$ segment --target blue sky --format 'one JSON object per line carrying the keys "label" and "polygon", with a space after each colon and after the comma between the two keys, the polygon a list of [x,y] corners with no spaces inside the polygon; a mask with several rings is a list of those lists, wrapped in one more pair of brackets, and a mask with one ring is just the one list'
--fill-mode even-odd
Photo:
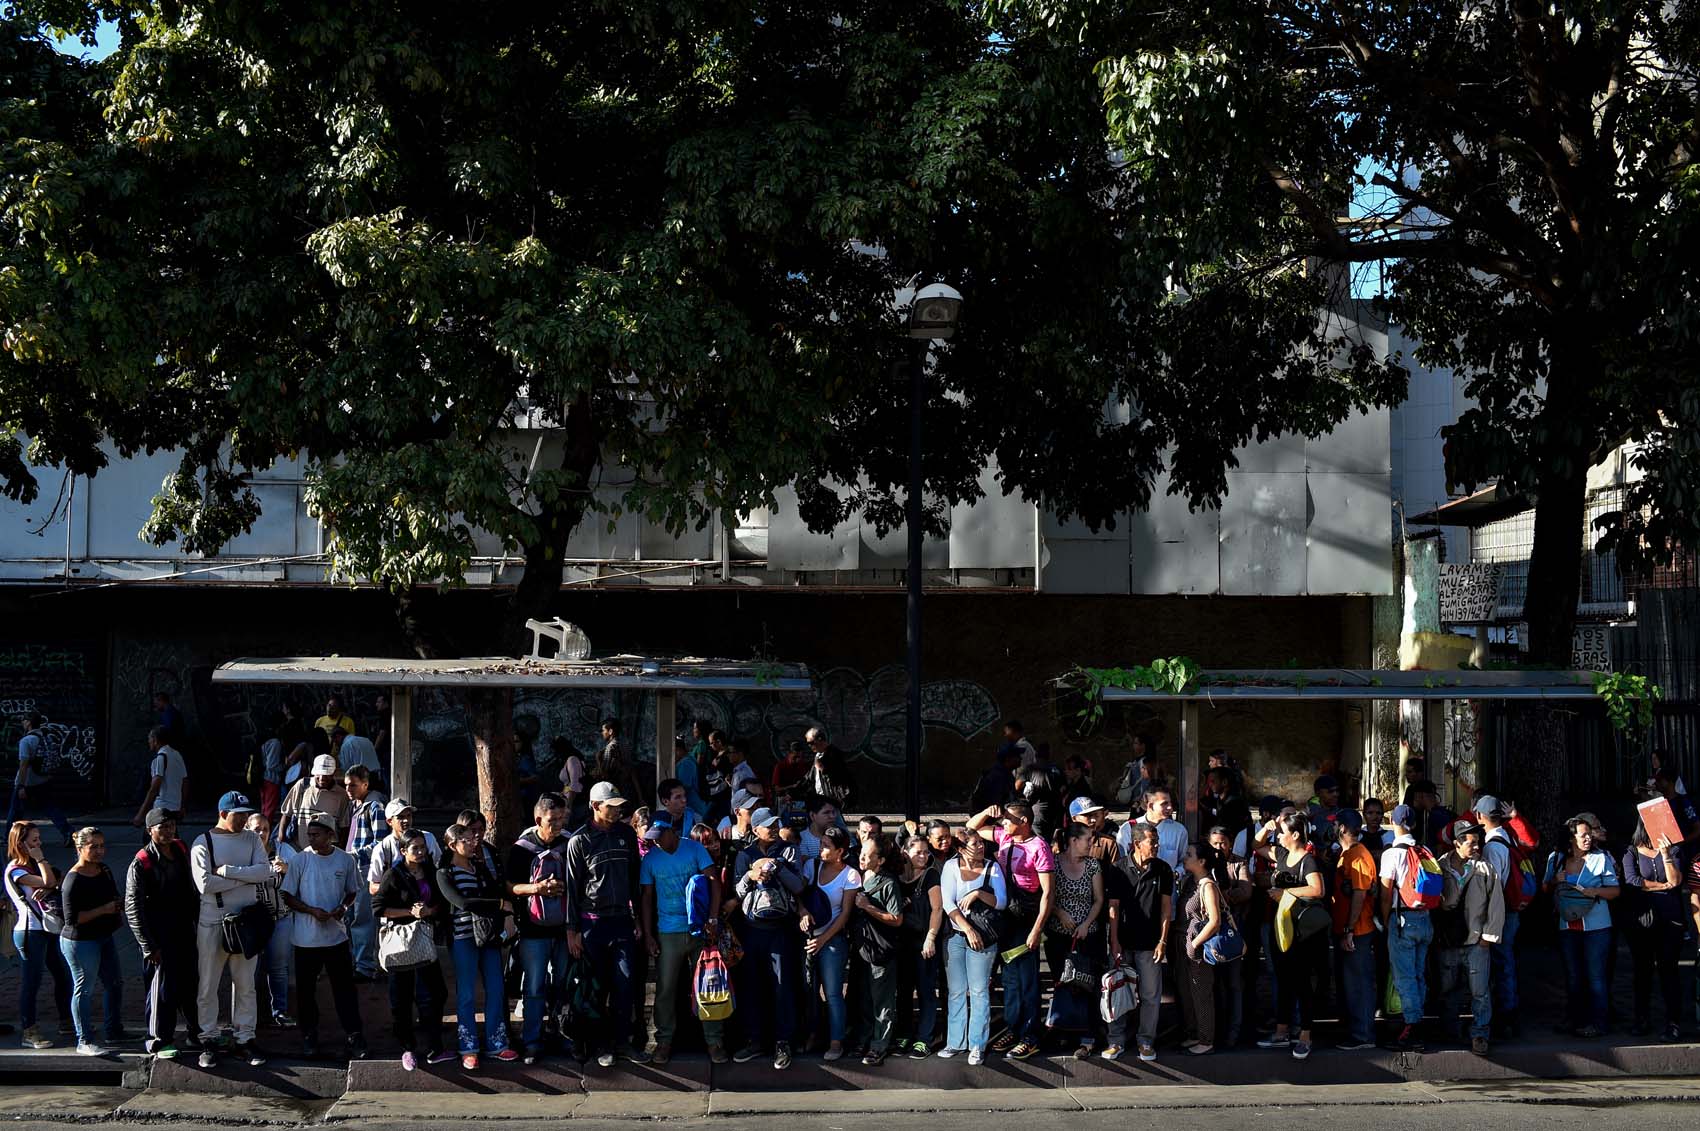
{"label": "blue sky", "polygon": [[62,52],[98,60],[105,58],[115,50],[119,43],[119,33],[115,24],[103,21],[97,29],[97,41],[95,46],[91,48],[85,46],[73,38],[63,40],[57,45]]}

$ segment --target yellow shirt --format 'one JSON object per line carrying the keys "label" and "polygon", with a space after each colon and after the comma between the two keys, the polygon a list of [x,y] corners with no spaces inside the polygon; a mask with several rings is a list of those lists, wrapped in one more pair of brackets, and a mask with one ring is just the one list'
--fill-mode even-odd
{"label": "yellow shirt", "polygon": [[334,719],[327,715],[320,717],[316,722],[315,726],[326,732],[327,736],[339,725],[348,736],[356,734],[355,724],[352,717],[345,714],[338,719]]}

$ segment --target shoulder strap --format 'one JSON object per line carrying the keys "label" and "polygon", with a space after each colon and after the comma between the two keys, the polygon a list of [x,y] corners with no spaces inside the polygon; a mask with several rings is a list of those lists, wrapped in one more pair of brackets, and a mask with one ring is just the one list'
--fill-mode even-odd
{"label": "shoulder strap", "polygon": [[[209,875],[216,873],[216,860],[210,830],[202,834],[207,845],[209,860]],[[222,910],[224,906],[222,894],[215,892],[215,906]]]}

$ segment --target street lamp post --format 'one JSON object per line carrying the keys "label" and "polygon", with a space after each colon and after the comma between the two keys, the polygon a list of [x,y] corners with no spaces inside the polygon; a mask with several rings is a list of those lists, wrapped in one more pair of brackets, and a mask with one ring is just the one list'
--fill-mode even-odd
{"label": "street lamp post", "polygon": [[923,508],[922,429],[927,358],[933,341],[948,339],[956,328],[962,302],[960,293],[943,283],[933,283],[917,291],[909,313],[909,337],[914,341],[910,366],[910,438],[905,522],[907,533],[906,671],[907,685],[905,793],[905,814],[912,821],[920,820],[920,761],[923,738],[921,710],[921,683]]}

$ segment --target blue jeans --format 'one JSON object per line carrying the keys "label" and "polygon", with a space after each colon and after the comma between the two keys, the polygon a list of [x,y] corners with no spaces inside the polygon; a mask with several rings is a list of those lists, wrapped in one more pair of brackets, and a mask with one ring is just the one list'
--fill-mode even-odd
{"label": "blue jeans", "polygon": [[108,1041],[117,1040],[122,1032],[121,1016],[123,983],[114,936],[96,940],[76,940],[65,938],[59,940],[61,951],[72,974],[72,1008],[78,1044],[94,1043],[92,1009],[93,980],[98,976],[103,988],[104,1026]]}
{"label": "blue jeans", "polygon": [[354,967],[357,974],[373,977],[377,975],[379,969],[377,961],[377,922],[373,911],[372,896],[363,886],[345,917],[345,921],[348,925]]}
{"label": "blue jeans", "polygon": [[10,790],[8,810],[5,820],[8,830],[14,821],[24,819],[26,806],[44,813],[47,818],[68,842],[71,836],[71,830],[66,816],[54,799],[51,784],[47,783],[26,787],[27,797],[20,799],[15,782]]}
{"label": "blue jeans", "polygon": [[1450,1028],[1459,1011],[1457,1005],[1467,989],[1471,1000],[1472,1024],[1470,1034],[1472,1038],[1487,1038],[1490,1034],[1492,1015],[1490,978],[1491,964],[1490,947],[1474,946],[1441,948],[1440,955],[1441,999],[1444,1006],[1445,1024]]}
{"label": "blue jeans", "polygon": [[546,1012],[558,998],[568,958],[567,944],[564,935],[558,937],[522,938],[518,944],[523,971],[522,986],[522,1044],[527,1049],[540,1048]]}
{"label": "blue jeans", "polygon": [[1520,912],[1506,911],[1501,941],[1491,945],[1491,974],[1497,1009],[1507,1013],[1519,1008],[1515,944],[1520,924]]}
{"label": "blue jeans", "polygon": [[1607,1022],[1607,991],[1606,970],[1613,939],[1610,927],[1593,930],[1559,930],[1560,947],[1566,971],[1567,991],[1567,1017],[1572,1028],[1579,1028],[1590,1025],[1604,1033]]}
{"label": "blue jeans", "polygon": [[1375,953],[1372,933],[1354,937],[1354,947],[1352,951],[1339,950],[1341,975],[1340,979],[1348,1037],[1350,1043],[1369,1043],[1375,1041],[1374,1018],[1377,994]]}
{"label": "blue jeans", "polygon": [[1039,962],[1039,952],[1031,950],[1012,961],[1004,962],[1002,979],[1004,998],[1004,1014],[1007,1027],[1017,1040],[1035,1044],[1040,1044],[1041,1028]]}
{"label": "blue jeans", "polygon": [[290,976],[293,965],[293,916],[289,916],[277,923],[265,949],[256,965],[256,978],[264,983],[268,991],[269,1011],[274,1018],[288,1012]]}
{"label": "blue jeans", "polygon": [[581,1053],[595,1051],[599,1046],[624,1047],[632,1043],[631,1035],[634,935],[634,921],[628,916],[612,916],[586,922],[582,937],[584,959],[590,963],[606,999],[604,1021],[583,1027],[575,1037],[584,1041]]}
{"label": "blue jeans", "polygon": [[765,1047],[769,1041],[790,1042],[794,1034],[797,1003],[797,990],[801,983],[800,938],[793,925],[773,928],[746,927],[740,937],[745,949],[745,957],[740,966],[745,972],[744,986],[750,991],[746,1004],[741,1004],[738,1013],[743,1019],[750,1044]]}
{"label": "blue jeans", "polygon": [[501,946],[477,947],[470,938],[456,938],[452,946],[455,979],[458,1047],[463,1055],[480,1053],[480,1038],[476,1015],[478,990],[481,982],[485,1001],[484,1051],[495,1053],[504,1050],[508,1045],[507,1012]]}
{"label": "blue jeans", "polygon": [[1427,954],[1433,935],[1432,923],[1427,912],[1404,909],[1393,909],[1389,926],[1388,944],[1394,982],[1401,1001],[1401,1008],[1406,1025],[1421,1024],[1426,997],[1426,966]]}
{"label": "blue jeans", "polygon": [[846,1035],[847,1015],[845,1000],[845,979],[848,962],[848,942],[842,931],[816,953],[811,965],[815,982],[824,993],[830,1041],[842,1042]]}
{"label": "blue jeans", "polygon": [[47,932],[14,929],[13,938],[20,960],[19,1017],[20,1028],[26,1031],[37,1026],[38,1018],[36,1001],[44,976],[50,971],[53,977],[55,1002],[61,1025],[72,1019],[72,975],[59,946],[59,938]]}
{"label": "blue jeans", "polygon": [[980,951],[971,950],[961,932],[952,930],[947,946],[947,964],[948,998],[946,1047],[958,1051],[966,1049],[984,1050],[989,1040],[990,1018],[990,977],[997,954],[995,943]]}

